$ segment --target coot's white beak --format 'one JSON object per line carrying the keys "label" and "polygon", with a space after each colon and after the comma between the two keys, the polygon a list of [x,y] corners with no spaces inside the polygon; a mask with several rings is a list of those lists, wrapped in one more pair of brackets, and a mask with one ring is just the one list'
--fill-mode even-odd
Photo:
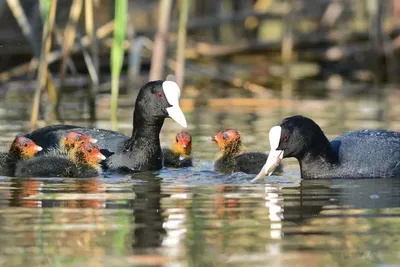
{"label": "coot's white beak", "polygon": [[266,175],[271,175],[275,169],[279,166],[281,160],[282,160],[284,152],[283,150],[278,150],[276,149],[279,145],[281,134],[281,127],[279,126],[276,126],[272,127],[269,133],[269,137],[270,145],[271,149],[269,155],[265,164],[259,173],[251,182],[254,182],[262,178]]}
{"label": "coot's white beak", "polygon": [[36,151],[38,151],[38,152],[43,150],[42,147],[41,147],[37,145],[34,147],[35,152]]}
{"label": "coot's white beak", "polygon": [[163,91],[166,97],[168,102],[168,103],[172,106],[165,109],[167,110],[169,117],[170,117],[183,127],[187,128],[187,123],[184,115],[179,105],[180,94],[180,90],[178,85],[175,82],[171,81],[164,81],[162,87],[163,85]]}

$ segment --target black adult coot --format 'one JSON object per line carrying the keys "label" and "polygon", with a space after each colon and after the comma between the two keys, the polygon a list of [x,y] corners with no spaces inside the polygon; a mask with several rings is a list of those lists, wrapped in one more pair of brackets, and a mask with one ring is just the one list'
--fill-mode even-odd
{"label": "black adult coot", "polygon": [[188,132],[182,131],[175,136],[172,146],[169,148],[163,148],[164,162],[164,166],[167,167],[179,168],[192,166],[191,147],[192,137]]}
{"label": "black adult coot", "polygon": [[301,172],[302,179],[342,178],[387,178],[400,177],[400,133],[398,132],[383,130],[369,130],[351,131],[340,136],[329,142],[320,127],[311,119],[299,115],[284,119],[279,125],[271,128],[269,135],[271,150],[270,154],[264,166],[254,181],[266,175],[271,175],[282,159],[292,157],[296,158],[299,161]]}
{"label": "black adult coot", "polygon": [[169,117],[173,119],[183,127],[187,126],[186,119],[179,105],[180,94],[180,90],[177,84],[172,81],[153,81],[144,85],[140,90],[137,97],[133,117],[133,130],[130,138],[120,133],[112,131],[100,129],[92,129],[68,125],[58,125],[45,127],[32,132],[26,136],[37,142],[46,150],[51,147],[56,147],[59,142],[59,139],[67,133],[72,131],[85,134],[93,138],[98,139],[96,145],[100,147],[103,154],[108,157],[105,164],[106,168],[117,169],[127,171],[148,171],[162,169],[162,152],[160,144],[159,135],[165,118]]}
{"label": "black adult coot", "polygon": [[13,176],[15,171],[15,167],[18,162],[27,160],[35,156],[35,154],[42,150],[41,146],[37,146],[32,140],[22,136],[19,136],[14,139],[13,143],[12,143],[8,152],[0,152],[0,175]]}
{"label": "black adult coot", "polygon": [[81,141],[83,142],[76,141],[73,148],[68,150],[54,149],[49,150],[47,153],[24,161],[20,161],[16,164],[15,173],[15,177],[71,177],[75,178],[94,177],[99,176],[101,169],[99,162],[107,158],[103,155],[102,155],[99,148],[95,145],[87,141]]}
{"label": "black adult coot", "polygon": [[242,172],[249,174],[256,174],[265,163],[268,157],[268,154],[260,152],[244,152],[244,147],[242,143],[242,136],[237,130],[233,129],[229,129],[218,132],[220,133],[210,138],[212,141],[216,142],[221,151],[221,155],[219,157],[214,163],[214,171],[225,173]]}

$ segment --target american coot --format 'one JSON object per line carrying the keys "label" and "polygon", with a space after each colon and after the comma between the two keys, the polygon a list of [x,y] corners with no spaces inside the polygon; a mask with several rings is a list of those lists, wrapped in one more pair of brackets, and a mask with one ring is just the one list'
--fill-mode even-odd
{"label": "american coot", "polygon": [[242,172],[250,174],[256,174],[259,170],[265,163],[266,159],[269,158],[267,154],[260,152],[244,152],[244,147],[242,143],[242,138],[241,134],[237,131],[233,129],[230,129],[221,131],[216,135],[210,138],[212,141],[216,142],[221,151],[221,155],[214,163],[214,171],[225,173]]}
{"label": "american coot", "polygon": [[329,142],[320,127],[311,119],[301,116],[294,116],[285,119],[277,126],[272,127],[269,134],[269,138],[271,149],[270,154],[264,166],[258,175],[252,180],[254,181],[266,175],[271,175],[282,159],[285,158],[294,157],[299,161],[302,179],[341,178],[381,178],[400,177],[400,133],[398,132],[383,130],[369,130],[351,131],[340,136]]}
{"label": "american coot", "polygon": [[36,153],[42,150],[42,147],[38,146],[31,140],[25,137],[20,136],[15,138],[13,142],[10,147],[9,151],[0,153],[0,175],[14,176],[15,168],[17,162],[27,160],[35,156]]}
{"label": "american coot", "polygon": [[15,177],[72,177],[76,178],[89,177],[95,177],[100,174],[101,170],[99,162],[107,158],[103,155],[102,155],[99,148],[95,145],[87,141],[82,142],[78,142],[73,146],[75,147],[67,152],[66,150],[50,149],[46,154],[23,161],[18,162],[16,166],[15,173]]}
{"label": "american coot", "polygon": [[49,148],[57,146],[61,137],[72,131],[82,133],[98,140],[96,145],[100,147],[103,154],[107,157],[105,168],[118,169],[128,171],[140,171],[157,170],[162,168],[162,152],[159,138],[159,134],[164,122],[165,118],[170,117],[183,127],[187,126],[185,117],[179,106],[180,90],[177,84],[171,81],[153,81],[144,85],[140,90],[137,97],[133,117],[133,130],[130,138],[120,133],[112,131],[100,129],[92,129],[69,125],[57,125],[45,127],[26,135],[40,145],[46,150]]}
{"label": "american coot", "polygon": [[169,167],[179,168],[192,166],[191,148],[192,136],[187,132],[183,131],[178,133],[174,139],[172,146],[169,148],[163,148],[164,162],[164,166]]}

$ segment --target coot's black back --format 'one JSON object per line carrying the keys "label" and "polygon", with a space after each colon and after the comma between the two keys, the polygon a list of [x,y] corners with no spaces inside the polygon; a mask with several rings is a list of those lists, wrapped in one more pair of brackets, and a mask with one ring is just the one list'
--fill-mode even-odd
{"label": "coot's black back", "polygon": [[389,178],[400,178],[400,132],[381,130],[362,130],[360,131],[351,131],[340,136],[331,141],[332,147],[335,153],[337,153],[340,164],[334,173],[337,177],[345,178],[350,177],[370,178],[374,177]]}
{"label": "coot's black back", "polygon": [[66,136],[69,132],[75,132],[88,135],[89,137],[94,138],[98,140],[96,144],[101,150],[101,151],[106,157],[114,153],[120,145],[123,142],[129,139],[129,137],[117,132],[102,129],[90,128],[86,128],[78,126],[70,125],[53,125],[38,129],[24,136],[27,137],[34,141],[35,143],[43,148],[42,154],[50,149],[58,147],[61,138]]}

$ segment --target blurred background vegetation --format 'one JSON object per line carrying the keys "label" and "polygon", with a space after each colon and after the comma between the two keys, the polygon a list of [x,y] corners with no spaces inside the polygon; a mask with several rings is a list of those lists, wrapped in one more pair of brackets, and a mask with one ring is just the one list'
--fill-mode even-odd
{"label": "blurred background vegetation", "polygon": [[380,97],[382,83],[396,88],[399,81],[400,13],[400,1],[392,0],[178,0],[32,0],[26,1],[9,0],[0,2],[1,25],[0,32],[0,98],[15,87],[23,87],[32,103],[31,115],[31,128],[35,128],[39,119],[48,123],[63,122],[66,108],[63,104],[63,95],[71,91],[82,90],[89,121],[96,122],[97,97],[101,94],[110,94],[112,128],[117,129],[118,102],[121,95],[134,95],[146,81],[160,79],[175,79],[182,89],[184,98],[195,98],[201,95],[222,98],[237,94],[245,106],[265,103],[248,100],[255,99],[277,98],[282,100],[309,96],[324,98],[335,92],[357,95],[370,94]]}

